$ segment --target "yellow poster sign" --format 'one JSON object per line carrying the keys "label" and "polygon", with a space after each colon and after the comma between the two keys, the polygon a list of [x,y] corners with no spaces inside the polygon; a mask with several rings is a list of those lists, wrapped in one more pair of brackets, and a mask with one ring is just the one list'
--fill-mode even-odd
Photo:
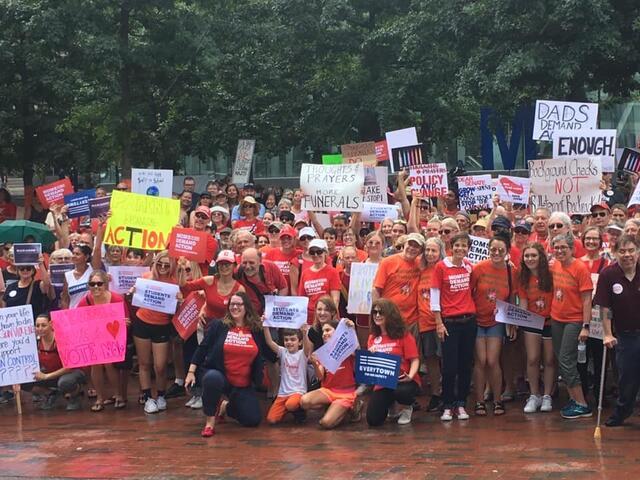
{"label": "yellow poster sign", "polygon": [[111,198],[111,216],[108,221],[104,238],[104,244],[149,250],[166,250],[172,228],[178,224],[180,213],[180,205],[179,200],[131,193],[119,191],[114,191]]}

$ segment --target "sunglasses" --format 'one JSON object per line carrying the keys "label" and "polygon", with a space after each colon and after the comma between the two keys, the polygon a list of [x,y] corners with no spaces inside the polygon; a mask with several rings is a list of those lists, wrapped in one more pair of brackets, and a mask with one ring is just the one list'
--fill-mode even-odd
{"label": "sunglasses", "polygon": [[526,230],[521,230],[517,229],[514,231],[516,234],[527,235],[530,233]]}
{"label": "sunglasses", "polygon": [[16,269],[18,269],[18,271],[29,271],[35,268],[31,266],[20,266]]}
{"label": "sunglasses", "polygon": [[452,233],[452,230],[448,229],[444,229],[439,231],[440,234],[448,235],[448,234]]}
{"label": "sunglasses", "polygon": [[549,228],[552,229],[562,229],[565,225],[561,223],[555,223],[553,224],[549,224]]}
{"label": "sunglasses", "polygon": [[114,190],[121,191],[127,191],[127,188],[125,187],[119,187],[121,188],[117,188]]}
{"label": "sunglasses", "polygon": [[207,220],[208,218],[205,214],[199,213],[195,215],[195,219],[196,218],[203,220]]}
{"label": "sunglasses", "polygon": [[428,206],[420,206],[420,210],[428,210],[431,208]]}
{"label": "sunglasses", "polygon": [[301,241],[309,241],[313,239],[315,237],[309,236],[303,236],[298,239]]}
{"label": "sunglasses", "polygon": [[89,287],[93,288],[97,287],[101,287],[104,286],[105,282],[99,281],[97,282],[88,282]]}
{"label": "sunglasses", "polygon": [[320,250],[312,249],[314,250],[309,250],[309,255],[314,256],[318,256],[323,254],[324,252],[324,250]]}
{"label": "sunglasses", "polygon": [[607,216],[607,212],[603,211],[598,211],[600,212],[595,212],[591,213],[592,218],[605,217]]}
{"label": "sunglasses", "polygon": [[158,268],[160,268],[167,269],[171,267],[171,263],[159,262],[156,264]]}
{"label": "sunglasses", "polygon": [[179,269],[180,272],[185,271],[183,272],[189,273],[193,270],[189,267],[185,267],[187,268],[183,268]]}
{"label": "sunglasses", "polygon": [[383,316],[383,312],[379,309],[373,309],[371,314],[373,315],[371,316]]}

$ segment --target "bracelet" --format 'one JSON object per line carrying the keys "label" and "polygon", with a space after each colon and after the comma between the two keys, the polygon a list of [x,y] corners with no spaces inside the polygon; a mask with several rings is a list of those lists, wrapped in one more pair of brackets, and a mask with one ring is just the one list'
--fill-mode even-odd
{"label": "bracelet", "polygon": [[188,373],[191,374],[195,374],[195,371],[193,371],[189,370]]}

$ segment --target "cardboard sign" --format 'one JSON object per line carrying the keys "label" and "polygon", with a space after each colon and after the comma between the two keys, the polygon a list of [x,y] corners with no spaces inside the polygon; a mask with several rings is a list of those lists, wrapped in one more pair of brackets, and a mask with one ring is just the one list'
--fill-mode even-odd
{"label": "cardboard sign", "polygon": [[[410,146],[418,144],[417,133],[415,127],[412,127],[388,132],[385,133],[385,135],[387,146],[387,160],[391,160],[393,157],[392,153],[393,149],[403,147]],[[392,170],[392,172],[396,170]]]}
{"label": "cardboard sign", "polygon": [[64,368],[78,368],[93,365],[106,364],[123,361],[125,356],[127,331],[125,320],[125,310],[123,302],[95,305],[65,310],[52,311],[51,316],[55,332],[57,347]]}
{"label": "cardboard sign", "polygon": [[497,309],[495,319],[497,322],[542,330],[544,326],[545,318],[542,316],[529,311],[507,302],[500,300],[496,300],[496,307]]}
{"label": "cardboard sign", "polygon": [[89,214],[90,218],[97,218],[101,216],[106,215],[110,209],[111,197],[107,196],[108,197],[102,197],[89,199]]}
{"label": "cardboard sign", "polygon": [[200,316],[199,315],[202,308],[205,305],[206,301],[199,292],[191,292],[185,299],[178,309],[173,318],[172,322],[177,332],[183,340],[189,339],[196,331]]}
{"label": "cardboard sign", "polygon": [[348,314],[363,314],[370,315],[372,306],[372,292],[374,279],[378,268],[378,264],[372,263],[357,263],[353,262],[351,266],[351,272],[350,276],[347,309]]}
{"label": "cardboard sign", "polygon": [[338,165],[343,163],[343,158],[342,154],[326,154],[322,155],[322,161],[323,165]]}
{"label": "cardboard sign", "polygon": [[411,192],[421,194],[423,198],[430,197],[437,197],[446,195],[448,191],[448,186],[447,167],[445,163],[438,163],[436,164],[426,164],[419,167],[411,167],[409,170],[409,178],[411,186]]}
{"label": "cardboard sign", "polygon": [[64,195],[72,194],[74,190],[70,180],[66,178],[36,188],[36,194],[43,207],[48,208],[52,205],[57,204],[64,204]]}
{"label": "cardboard sign", "polygon": [[150,267],[146,266],[111,266],[107,268],[110,277],[109,288],[112,291],[122,295],[128,294],[132,287],[134,287],[136,280],[141,277],[146,273],[150,271]]}
{"label": "cardboard sign", "polygon": [[173,170],[165,169],[145,169],[131,168],[131,192],[134,193],[158,197],[172,198],[173,176]]}
{"label": "cardboard sign", "polygon": [[344,319],[341,319],[338,326],[328,342],[314,352],[315,356],[328,372],[335,373],[343,362],[351,355],[355,352],[359,345],[356,333],[354,328],[347,327]]}
{"label": "cardboard sign", "polygon": [[364,198],[364,202],[375,203],[387,203],[388,175],[388,167],[365,167],[364,172],[365,172],[363,192]]}
{"label": "cardboard sign", "polygon": [[640,172],[640,151],[636,149],[628,148],[624,148],[620,156],[620,159],[618,165],[618,169],[628,172],[636,173]]}
{"label": "cardboard sign", "polygon": [[40,370],[33,315],[31,304],[30,305],[0,308],[0,356],[0,386],[14,385],[32,382],[34,381],[34,374]]}
{"label": "cardboard sign", "polygon": [[370,142],[366,142],[347,144],[341,145],[341,151],[343,159],[343,163],[362,163],[366,166],[376,166],[377,162],[375,146],[375,142],[371,141]]}
{"label": "cardboard sign", "polygon": [[375,152],[376,158],[378,163],[389,160],[388,150],[388,146],[386,141],[381,141],[375,142]]}
{"label": "cardboard sign", "polygon": [[180,288],[176,285],[148,279],[137,278],[135,284],[135,291],[131,305],[167,314],[175,314],[177,306],[177,296]]}
{"label": "cardboard sign", "polygon": [[104,243],[108,245],[119,245],[125,247],[149,250],[166,250],[172,228],[178,224],[180,215],[180,204],[179,200],[137,194],[119,191],[114,191],[111,198],[111,216],[108,220],[104,237]]}
{"label": "cardboard sign", "polygon": [[567,102],[543,100],[537,100],[536,103],[533,132],[533,140],[551,141],[556,131],[563,130],[590,130],[596,128],[598,112],[598,104],[577,102]]}
{"label": "cardboard sign", "polygon": [[307,322],[307,313],[309,298],[298,296],[277,296],[265,295],[265,319],[262,325],[277,328],[283,328],[298,329]]}
{"label": "cardboard sign", "polygon": [[200,263],[204,262],[206,258],[207,232],[202,231],[197,231],[192,228],[188,228],[174,227],[171,233],[169,243],[169,256],[176,258],[183,256],[187,259]]}
{"label": "cardboard sign", "polygon": [[75,266],[72,264],[50,264],[49,269],[50,279],[53,286],[56,287],[62,288],[64,284],[65,278],[65,273],[69,271],[74,270]]}
{"label": "cardboard sign", "polygon": [[69,218],[76,218],[90,215],[89,200],[95,198],[96,190],[92,189],[70,194],[64,196],[64,203],[68,208],[68,212],[67,214]]}
{"label": "cardboard sign", "polygon": [[640,182],[638,182],[630,199],[628,203],[628,207],[632,207],[631,206],[640,204]]}
{"label": "cardboard sign", "polygon": [[234,163],[232,181],[235,184],[240,185],[250,182],[252,163],[255,147],[255,140],[245,139],[240,139],[238,142],[235,161]]}
{"label": "cardboard sign", "polygon": [[459,202],[461,210],[467,211],[480,208],[488,208],[492,203],[493,189],[491,175],[487,174],[482,175],[468,176],[461,176],[457,177],[458,186]]}
{"label": "cardboard sign", "polygon": [[357,384],[376,385],[385,388],[395,389],[397,386],[401,362],[401,357],[397,355],[393,355],[379,352],[374,353],[367,350],[356,350],[355,380]]}
{"label": "cardboard sign", "polygon": [[[603,321],[601,315],[601,309],[599,305],[592,305],[592,314],[590,323],[589,336],[590,338],[594,338],[599,340],[603,340],[604,334]],[[595,273],[596,274],[592,273],[591,276],[592,283],[594,287],[592,291],[592,301],[595,296],[597,288],[596,287],[598,283],[599,278],[599,274]]]}
{"label": "cardboard sign", "polygon": [[300,180],[301,188],[304,194],[302,209],[310,211],[362,211],[364,200],[362,191],[364,184],[364,168],[362,164],[357,164],[332,165],[302,164]]}
{"label": "cardboard sign", "polygon": [[570,214],[590,214],[590,208],[601,201],[600,181],[602,176],[600,157],[571,157],[567,156],[553,159],[529,160],[529,168],[531,183],[530,203],[533,210],[543,206],[552,211],[558,211]]}
{"label": "cardboard sign", "polygon": [[499,195],[502,201],[529,205],[530,183],[530,179],[521,177],[499,175],[496,184],[496,188],[495,192]]}
{"label": "cardboard sign", "polygon": [[398,172],[405,168],[409,168],[425,164],[426,162],[426,157],[423,152],[423,145],[420,144],[395,148],[392,151],[392,158],[390,163],[391,171],[394,172]]}
{"label": "cardboard sign", "polygon": [[39,257],[42,251],[42,245],[39,243],[17,243],[13,245],[14,255],[14,264],[17,266],[35,266],[39,264]]}
{"label": "cardboard sign", "polygon": [[564,156],[600,156],[602,163],[602,172],[613,172],[615,168],[616,145],[617,131],[614,129],[592,129],[594,130],[576,131],[559,130],[554,133],[553,140],[553,158]]}
{"label": "cardboard sign", "polygon": [[475,265],[481,261],[487,259],[489,256],[489,239],[484,238],[470,235],[471,244],[469,250],[467,257],[470,262]]}
{"label": "cardboard sign", "polygon": [[364,222],[380,222],[387,218],[394,220],[398,218],[398,209],[396,205],[377,203],[371,203],[365,202],[361,216],[361,220]]}

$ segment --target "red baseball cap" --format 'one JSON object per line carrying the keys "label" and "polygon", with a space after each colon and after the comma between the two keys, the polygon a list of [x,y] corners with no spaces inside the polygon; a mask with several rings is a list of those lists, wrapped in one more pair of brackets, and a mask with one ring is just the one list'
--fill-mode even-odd
{"label": "red baseball cap", "polygon": [[279,234],[279,238],[283,237],[284,236],[289,236],[295,239],[297,236],[298,231],[289,225],[285,225],[281,230]]}
{"label": "red baseball cap", "polygon": [[609,212],[610,212],[610,208],[608,204],[604,202],[603,202],[596,204],[591,207],[590,210],[592,212],[595,210],[593,209],[599,208],[603,209]]}
{"label": "red baseball cap", "polygon": [[195,209],[195,213],[201,213],[206,215],[209,220],[211,217],[211,212],[209,207],[203,206],[199,206]]}

